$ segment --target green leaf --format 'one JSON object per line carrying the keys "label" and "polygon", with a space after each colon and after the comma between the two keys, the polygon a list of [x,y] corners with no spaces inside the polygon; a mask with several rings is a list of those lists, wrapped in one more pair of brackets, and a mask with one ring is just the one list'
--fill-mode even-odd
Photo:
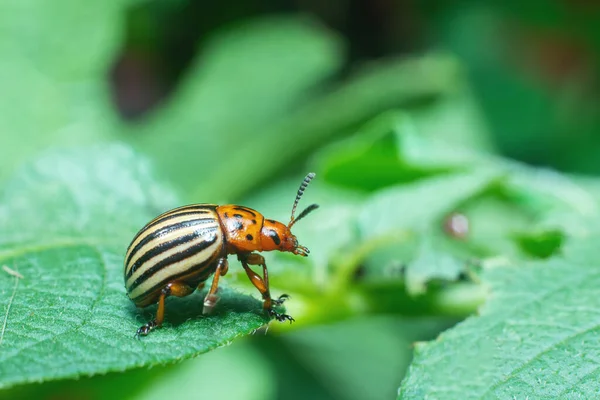
{"label": "green leaf", "polygon": [[[500,256],[515,259],[546,258],[559,251],[565,236],[570,233],[578,235],[586,231],[586,220],[598,216],[598,209],[591,196],[579,187],[554,173],[496,160],[481,159],[464,173],[443,174],[378,191],[367,200],[358,216],[358,225],[361,238],[374,245],[361,261],[371,276],[405,278],[406,288],[409,293],[420,294],[425,291],[427,282],[433,279],[454,280],[476,259]],[[468,233],[462,239],[455,239],[445,230],[446,218],[454,212],[460,212],[469,222]],[[402,272],[392,273],[402,265]]]}
{"label": "green leaf", "polygon": [[555,254],[561,247],[564,242],[565,236],[563,232],[555,230],[545,231],[519,234],[515,236],[515,239],[520,246],[522,251],[534,257],[541,258],[547,258]]}
{"label": "green leaf", "polygon": [[443,399],[533,398],[540,399],[571,398],[594,398],[600,390],[600,371],[597,366],[600,355],[600,327],[598,287],[600,286],[598,238],[594,235],[584,239],[572,239],[565,247],[562,256],[543,261],[518,265],[509,265],[486,269],[482,279],[491,286],[492,293],[489,300],[477,316],[471,317],[456,327],[442,334],[435,342],[420,344],[416,347],[415,360],[399,391],[399,399],[430,398]]}
{"label": "green leaf", "polygon": [[176,392],[180,396],[192,399],[197,397],[201,391],[203,398],[216,399],[242,399],[255,400],[273,399],[276,385],[272,368],[265,356],[249,345],[252,342],[240,341],[231,346],[175,366],[161,376],[161,379],[147,381],[144,390],[131,398],[135,400],[162,400],[169,397]]}
{"label": "green leaf", "polygon": [[[399,380],[397,372],[406,370],[412,357],[411,343],[417,340],[426,340],[433,337],[441,330],[453,325],[456,321],[450,318],[400,318],[396,316],[366,316],[339,322],[310,327],[273,338],[268,338],[270,350],[266,345],[266,340],[261,341],[275,364],[280,382],[296,382],[299,375],[310,371],[310,376],[304,382],[311,382],[305,387],[297,387],[292,384],[282,388],[280,398],[330,398],[351,400],[366,399],[383,399],[392,397],[396,390]],[[310,391],[315,386],[321,388],[320,397]],[[298,366],[290,366],[293,362]]]}
{"label": "green leaf", "polygon": [[420,180],[409,185],[400,185],[379,191],[370,198],[364,205],[358,217],[359,230],[363,239],[370,239],[402,231],[418,231],[430,228],[431,224],[453,211],[456,206],[483,191],[497,179],[502,178],[503,170],[483,166],[477,171],[436,176],[432,178]]}
{"label": "green leaf", "polygon": [[462,78],[455,58],[437,54],[411,59],[383,63],[354,75],[344,82],[333,84],[329,83],[344,63],[343,44],[338,36],[306,17],[270,17],[231,25],[220,30],[207,39],[175,92],[143,122],[128,126],[119,119],[111,103],[106,73],[123,44],[124,20],[128,7],[137,0],[112,1],[109,5],[88,7],[66,0],[50,6],[38,0],[24,4],[10,0],[0,7],[1,32],[0,49],[6,60],[0,67],[0,79],[6,94],[0,98],[0,116],[4,124],[0,136],[0,147],[12,150],[0,158],[0,178],[5,178],[18,165],[36,152],[55,145],[89,144],[113,140],[117,136],[153,159],[162,178],[171,182],[188,201],[229,202],[288,166],[331,138],[354,128],[383,111],[434,99],[452,90]]}
{"label": "green leaf", "polygon": [[140,0],[114,0],[102,3],[84,4],[75,0],[60,0],[50,3],[43,0],[34,0],[23,2],[16,0],[5,0],[0,5],[0,49],[20,54],[34,65],[38,71],[59,81],[79,81],[94,76],[98,78],[104,75],[111,62],[111,58],[119,48],[119,40],[124,30],[124,25],[120,17],[131,5]]}
{"label": "green leaf", "polygon": [[452,166],[446,165],[438,159],[435,164],[423,162],[421,141],[413,132],[414,128],[410,116],[405,113],[391,112],[377,117],[365,125],[356,134],[321,151],[316,158],[317,169],[323,172],[322,177],[328,182],[353,189],[373,191],[388,186],[395,185],[446,172],[453,171]]}
{"label": "green leaf", "polygon": [[[25,399],[39,399],[86,398],[103,399],[116,398],[126,400],[158,399],[165,397],[167,393],[175,391],[193,398],[200,388],[205,397],[219,398],[271,399],[276,385],[271,367],[265,357],[251,346],[255,339],[260,339],[263,335],[254,335],[248,339],[237,340],[230,345],[189,360],[172,364],[156,366],[149,368],[139,368],[124,372],[117,372],[87,377],[46,382],[42,384],[19,385],[10,389],[0,390],[0,400]],[[223,370],[229,381],[236,385],[223,385]]]}
{"label": "green leaf", "polygon": [[0,273],[0,388],[22,383],[102,373],[171,362],[196,355],[226,344],[236,337],[249,333],[268,322],[258,300],[223,288],[220,301],[214,315],[201,317],[201,293],[167,303],[167,325],[140,341],[134,338],[135,331],[155,310],[140,311],[126,298],[122,275],[123,254],[135,232],[158,213],[178,203],[170,190],[155,182],[149,165],[126,147],[114,145],[87,150],[78,148],[49,153],[21,169],[4,187],[0,195],[0,264],[5,267]]}
{"label": "green leaf", "polygon": [[261,156],[282,151],[280,139],[298,137],[292,132],[282,133],[271,128],[305,102],[313,88],[335,73],[343,62],[342,44],[340,39],[311,19],[293,17],[273,17],[253,20],[227,27],[216,33],[200,51],[178,91],[170,102],[127,136],[133,145],[153,158],[165,176],[176,177],[178,184],[193,198],[214,196],[215,189],[223,192],[218,199],[208,200],[213,202],[241,194],[256,182],[256,169],[262,166],[270,171],[275,168],[274,162],[264,163]]}
{"label": "green leaf", "polygon": [[124,26],[121,16],[134,0],[112,0],[108,2],[84,4],[75,0],[60,0],[51,3],[43,0],[22,1],[8,0],[0,2],[0,53],[3,61],[0,65],[0,78],[3,94],[0,98],[0,117],[2,124],[0,131],[0,148],[7,149],[0,158],[0,179],[6,179],[16,166],[37,152],[56,144],[71,144],[92,143],[107,137],[116,125],[116,117],[109,102],[106,78],[107,71],[119,47]]}
{"label": "green leaf", "polygon": [[[135,146],[156,159],[161,170],[181,183],[190,198],[218,197],[215,201],[234,198],[243,194],[257,183],[288,167],[293,162],[333,137],[352,129],[386,110],[409,106],[412,102],[442,95],[453,87],[458,78],[456,60],[438,55],[387,63],[351,76],[348,80],[317,92],[313,87],[335,70],[340,62],[335,40],[325,32],[315,36],[314,29],[300,24],[300,28],[288,23],[275,25],[283,34],[293,28],[298,36],[306,35],[305,42],[314,44],[300,49],[275,47],[260,40],[266,33],[263,29],[240,31],[237,36],[257,35],[251,42],[256,48],[248,71],[235,73],[247,80],[263,80],[277,94],[265,99],[264,88],[251,93],[242,93],[221,98],[228,90],[217,90],[232,81],[231,76],[216,76],[221,79],[211,93],[199,89],[189,93],[182,93],[182,97],[161,113],[164,119],[144,127],[129,138]],[[280,91],[285,79],[296,82],[301,65],[311,73],[312,84],[306,83],[305,87],[294,87],[296,91]],[[261,119],[247,117],[243,112],[246,103],[237,105],[238,98],[252,104],[251,111],[264,104],[260,110]],[[277,68],[289,69],[288,57],[297,62],[293,69],[275,74],[281,77],[273,81],[269,79]],[[227,70],[240,68],[236,54],[232,54],[221,61],[233,64]],[[192,78],[206,81],[201,63]],[[270,50],[280,55],[282,65],[275,64]],[[315,73],[316,66],[304,65],[312,60],[320,67],[320,74]],[[253,63],[265,63],[262,71]],[[199,179],[201,171],[211,171]],[[242,115],[232,119],[232,112]]]}
{"label": "green leaf", "polygon": [[435,247],[432,238],[427,235],[423,235],[417,257],[407,265],[405,275],[406,287],[408,292],[413,295],[426,292],[426,284],[429,280],[434,278],[449,281],[455,281],[465,269],[468,261],[460,259],[449,252],[442,251]]}
{"label": "green leaf", "polygon": [[444,154],[446,158],[459,149],[468,149],[491,152],[495,149],[492,140],[487,123],[475,97],[470,88],[470,79],[458,83],[455,90],[449,92],[431,106],[414,110],[411,114],[415,129],[421,136],[431,139],[442,140],[457,147],[451,151],[446,147]]}

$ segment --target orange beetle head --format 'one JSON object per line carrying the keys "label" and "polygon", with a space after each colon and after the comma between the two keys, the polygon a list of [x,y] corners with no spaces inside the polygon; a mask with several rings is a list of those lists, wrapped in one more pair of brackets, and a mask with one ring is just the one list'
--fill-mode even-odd
{"label": "orange beetle head", "polygon": [[299,245],[296,236],[291,233],[291,227],[298,221],[319,207],[317,204],[312,204],[305,209],[295,218],[295,211],[299,201],[306,188],[315,175],[314,173],[309,173],[303,181],[298,191],[292,210],[290,222],[287,226],[279,222],[273,220],[265,219],[261,232],[261,237],[262,247],[264,251],[276,250],[289,252],[306,257],[310,253],[307,247]]}
{"label": "orange beetle head", "polygon": [[309,251],[306,247],[299,245],[296,236],[292,234],[288,226],[276,221],[265,219],[261,232],[261,236],[262,247],[264,251],[278,250],[281,251],[291,252],[297,255],[306,256],[308,255]]}

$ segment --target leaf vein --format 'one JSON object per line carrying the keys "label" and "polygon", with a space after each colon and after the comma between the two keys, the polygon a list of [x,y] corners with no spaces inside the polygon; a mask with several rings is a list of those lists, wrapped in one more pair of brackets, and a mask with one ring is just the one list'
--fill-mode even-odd
{"label": "leaf vein", "polygon": [[3,358],[4,362],[18,355],[23,351],[41,344],[50,340],[53,340],[61,336],[78,331],[89,322],[93,314],[93,310],[100,301],[105,290],[107,281],[107,271],[106,264],[102,252],[97,247],[88,244],[98,255],[101,261],[102,267],[102,282],[100,291],[90,306],[88,316],[85,318],[76,326],[57,334],[52,335],[29,345],[21,348],[17,351],[7,357]]}
{"label": "leaf vein", "polygon": [[15,282],[11,296],[8,303],[4,320],[2,328],[0,335],[0,347],[2,344],[7,324],[7,322],[11,306],[14,300],[20,279],[19,276],[15,275]]}
{"label": "leaf vein", "polygon": [[485,398],[485,396],[500,386],[506,383],[509,379],[513,378],[515,374],[521,371],[541,356],[546,354],[553,350],[558,346],[568,341],[591,332],[599,328],[600,328],[600,323],[596,322],[591,326],[585,329],[566,336],[560,340],[548,346],[541,351],[537,353],[528,360],[519,366],[514,368],[507,374],[505,378],[490,386],[482,396],[481,398]]}

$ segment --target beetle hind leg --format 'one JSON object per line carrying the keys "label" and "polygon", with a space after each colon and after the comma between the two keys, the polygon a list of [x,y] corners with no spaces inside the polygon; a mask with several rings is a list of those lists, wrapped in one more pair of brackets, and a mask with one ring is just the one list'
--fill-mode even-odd
{"label": "beetle hind leg", "polygon": [[158,302],[158,306],[156,316],[156,318],[142,326],[136,331],[136,337],[149,335],[148,334],[153,330],[162,326],[165,314],[165,299],[169,296],[183,297],[192,293],[196,289],[180,282],[173,282],[168,284],[161,290]]}

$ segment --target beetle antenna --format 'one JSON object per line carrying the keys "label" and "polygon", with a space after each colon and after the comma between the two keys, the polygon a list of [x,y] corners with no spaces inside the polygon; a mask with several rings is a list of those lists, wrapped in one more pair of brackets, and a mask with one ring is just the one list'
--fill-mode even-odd
{"label": "beetle antenna", "polygon": [[290,226],[294,224],[300,220],[305,217],[311,212],[319,208],[319,205],[317,204],[312,204],[306,208],[295,218],[293,222]]}
{"label": "beetle antenna", "polygon": [[316,174],[312,172],[307,174],[300,186],[297,193],[296,198],[293,205],[290,222],[288,225],[288,228],[291,228],[296,221],[306,216],[310,212],[317,208],[312,206],[315,205],[311,205],[300,214],[298,219],[295,219],[295,212],[298,204],[305,190],[311,181],[316,175]]}

